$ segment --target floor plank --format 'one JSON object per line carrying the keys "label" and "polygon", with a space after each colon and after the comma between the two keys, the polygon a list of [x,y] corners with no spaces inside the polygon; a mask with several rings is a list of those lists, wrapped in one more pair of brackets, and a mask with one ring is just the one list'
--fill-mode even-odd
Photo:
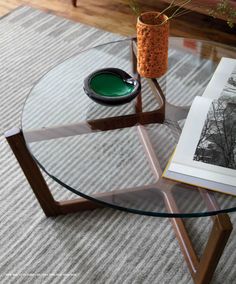
{"label": "floor plank", "polygon": [[[132,12],[126,0],[78,0],[78,8],[73,7],[70,0],[7,0],[0,0],[0,16],[5,14],[17,7],[24,4],[32,6],[73,20],[106,30],[124,35],[135,35],[136,16]],[[188,37],[193,38],[199,38],[208,39],[219,42],[236,46],[236,28],[230,29],[224,21],[214,19],[204,15],[193,12],[172,20],[171,21],[171,35]],[[152,0],[139,0],[146,4],[141,5],[143,11],[152,10],[161,10],[166,7],[167,4]]]}

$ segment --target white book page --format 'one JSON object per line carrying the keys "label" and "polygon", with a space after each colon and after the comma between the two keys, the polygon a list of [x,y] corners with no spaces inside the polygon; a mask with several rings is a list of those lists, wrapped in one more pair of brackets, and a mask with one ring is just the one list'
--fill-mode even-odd
{"label": "white book page", "polygon": [[218,65],[214,74],[203,94],[202,96],[205,97],[212,99],[216,99],[220,97],[222,91],[229,77],[233,71],[235,67],[236,63],[236,59],[227,58],[223,57]]}
{"label": "white book page", "polygon": [[[174,172],[202,179],[229,185],[236,186],[236,170],[234,169],[194,160],[193,158],[198,144],[201,133],[207,117],[208,112],[211,106],[213,99],[216,99],[222,96],[222,91],[227,83],[229,77],[236,67],[236,60],[227,58],[223,58],[217,68],[217,69],[212,78],[202,97],[196,97],[192,105],[183,130],[173,158],[171,163],[169,166],[168,171]],[[233,89],[233,94],[231,91],[231,95],[236,96]]]}
{"label": "white book page", "polygon": [[[165,176],[168,178],[178,181],[180,181],[180,180],[188,184],[190,184],[198,186],[216,191],[224,192],[230,194],[236,195],[236,187],[231,185],[228,185],[221,183],[205,179],[187,175],[188,174],[181,174],[174,172],[168,170],[168,171]],[[186,169],[188,168],[187,166]]]}

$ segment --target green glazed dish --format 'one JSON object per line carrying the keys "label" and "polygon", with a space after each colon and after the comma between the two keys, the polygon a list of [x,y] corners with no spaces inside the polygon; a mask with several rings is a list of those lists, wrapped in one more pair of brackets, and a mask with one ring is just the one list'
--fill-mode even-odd
{"label": "green glazed dish", "polygon": [[116,68],[108,68],[104,69],[101,69],[94,72],[84,79],[84,90],[87,95],[93,100],[98,103],[104,105],[114,106],[124,104],[129,102],[135,98],[139,94],[141,90],[141,86],[139,81],[133,78],[123,70]]}

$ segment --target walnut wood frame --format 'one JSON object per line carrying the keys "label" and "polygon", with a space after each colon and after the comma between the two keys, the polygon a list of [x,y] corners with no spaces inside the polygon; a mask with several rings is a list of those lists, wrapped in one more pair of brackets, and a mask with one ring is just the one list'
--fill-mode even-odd
{"label": "walnut wood frame", "polygon": [[[160,165],[146,131],[144,125],[156,122],[163,123],[164,119],[171,121],[170,126],[177,127],[177,121],[187,116],[187,108],[178,108],[167,103],[160,87],[155,79],[149,79],[148,81],[159,103],[160,107],[156,111],[150,112],[142,112],[142,95],[137,97],[135,107],[136,113],[131,115],[94,120],[76,124],[36,130],[22,133],[21,129],[12,129],[4,134],[28,181],[42,209],[47,217],[104,207],[106,205],[82,198],[63,201],[56,201],[53,197],[43,176],[37,164],[30,153],[26,144],[25,139],[29,142],[52,139],[97,131],[105,131],[113,129],[129,127],[137,125],[137,132],[144,149],[152,171],[158,180],[155,184],[122,190],[113,191],[109,193],[100,193],[92,196],[95,200],[101,198],[106,203],[110,204],[114,194],[118,195],[137,194],[145,194],[146,189],[158,190],[162,196],[169,214],[178,213],[178,209],[172,191],[173,182],[161,179],[162,171]],[[210,283],[214,272],[225,247],[232,230],[232,225],[228,214],[220,214],[212,217],[213,225],[211,232],[202,257],[198,258],[184,224],[183,218],[171,218],[172,224],[182,252],[186,261],[193,279],[196,284],[205,284]],[[199,188],[200,194],[211,212],[219,210],[218,206],[213,194],[205,190]],[[135,63],[135,51],[132,47],[132,53],[134,72],[136,74]]]}
{"label": "walnut wood frame", "polygon": [[[191,274],[195,283],[200,284],[210,283],[212,277],[221,256],[226,245],[232,229],[232,225],[228,214],[220,214],[212,217],[213,225],[205,250],[200,260],[198,258],[186,229],[182,218],[171,218],[173,227],[181,249],[189,268]],[[27,179],[42,209],[47,217],[60,215],[61,214],[73,213],[78,211],[95,209],[104,206],[101,204],[82,198],[63,201],[56,201],[53,197],[37,164],[32,157],[27,147],[21,130],[14,129],[5,133],[6,138]],[[138,129],[139,134],[145,148],[146,153],[153,171],[156,175],[160,176],[160,167],[153,150],[144,127],[140,126]],[[160,178],[157,184],[149,185],[153,189],[163,189],[166,206],[169,212],[178,212],[176,203],[171,192],[171,181],[169,185],[163,182]],[[199,189],[207,204],[216,210],[217,206],[213,196],[205,190]],[[141,187],[139,188],[129,189],[121,191],[116,191],[120,194],[125,194],[136,191],[145,191],[148,187]],[[99,195],[107,198],[109,203],[109,197],[115,192],[101,194]],[[94,196],[95,198],[100,196]]]}

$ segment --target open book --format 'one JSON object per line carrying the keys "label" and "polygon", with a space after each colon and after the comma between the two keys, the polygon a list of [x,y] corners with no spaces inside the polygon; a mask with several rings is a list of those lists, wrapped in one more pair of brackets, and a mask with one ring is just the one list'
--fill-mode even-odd
{"label": "open book", "polygon": [[163,174],[163,177],[221,192],[236,195],[236,59],[222,58],[215,72],[202,97],[196,97],[192,105],[185,123],[182,133],[175,151]]}

